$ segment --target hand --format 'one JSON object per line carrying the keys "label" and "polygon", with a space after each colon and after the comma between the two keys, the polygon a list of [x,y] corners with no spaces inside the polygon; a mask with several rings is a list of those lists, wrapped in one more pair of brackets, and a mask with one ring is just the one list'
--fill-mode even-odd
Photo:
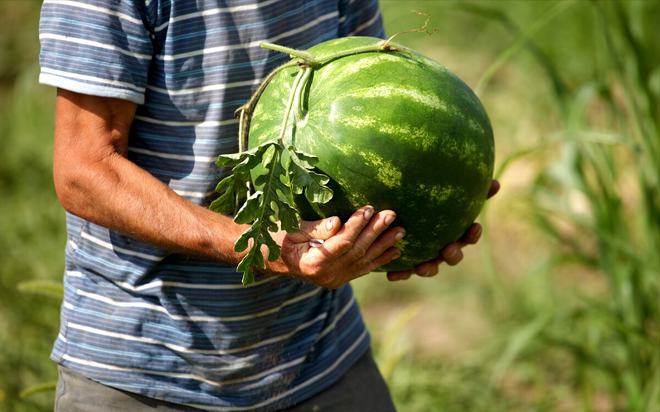
{"label": "hand", "polygon": [[342,225],[339,218],[333,217],[316,221],[303,221],[300,231],[294,233],[280,232],[274,234],[274,238],[281,246],[281,257],[277,261],[268,263],[267,271],[277,274],[288,274],[308,280],[315,284],[326,288],[335,289],[399,257],[401,252],[392,245],[406,234],[402,227],[388,228],[396,216],[392,210],[386,210],[376,213],[370,205],[359,209]]}
{"label": "hand", "polygon": [[[481,225],[477,223],[473,223],[459,240],[444,247],[437,258],[417,265],[414,269],[410,270],[391,272],[386,273],[388,280],[393,281],[405,280],[409,278],[414,274],[424,277],[431,277],[437,275],[439,266],[443,261],[452,266],[458,264],[463,258],[462,248],[468,245],[477,243],[481,235],[482,231]],[[488,193],[487,198],[494,196],[500,189],[500,184],[497,180],[493,180]]]}

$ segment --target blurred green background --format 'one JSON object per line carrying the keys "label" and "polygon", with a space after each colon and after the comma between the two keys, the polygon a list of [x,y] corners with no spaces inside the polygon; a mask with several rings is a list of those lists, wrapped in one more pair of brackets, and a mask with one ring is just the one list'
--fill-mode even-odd
{"label": "blurred green background", "polygon": [[[402,1],[380,0],[387,31],[391,34],[423,24],[424,19],[410,10],[428,13],[430,34],[408,33],[396,39],[443,63],[477,91],[491,117],[497,144],[497,172],[503,187],[480,217],[486,229],[481,243],[465,250],[465,261],[454,268],[443,266],[439,276],[389,284],[380,273],[353,282],[373,336],[377,358],[400,411],[660,411],[660,37],[660,2],[652,0],[610,1],[569,0],[559,1]],[[61,281],[65,238],[64,216],[52,189],[51,162],[54,90],[37,84],[39,0],[0,0],[0,317],[0,411],[52,411],[52,391],[21,398],[21,391],[55,379],[56,368],[47,358],[58,327],[58,288],[39,281]]]}

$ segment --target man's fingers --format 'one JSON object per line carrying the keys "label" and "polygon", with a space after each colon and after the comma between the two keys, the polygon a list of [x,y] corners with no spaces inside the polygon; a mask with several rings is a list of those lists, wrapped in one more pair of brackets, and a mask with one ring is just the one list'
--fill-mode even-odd
{"label": "man's fingers", "polygon": [[314,221],[301,221],[300,230],[289,234],[289,237],[296,242],[303,242],[313,240],[326,240],[333,236],[341,228],[340,220],[336,217],[332,217]]}
{"label": "man's fingers", "polygon": [[437,275],[440,263],[444,261],[444,257],[439,257],[431,261],[425,262],[416,266],[414,269],[394,272],[388,272],[387,276],[388,280],[392,281],[405,280],[409,278],[414,274],[423,277],[431,277]]}
{"label": "man's fingers", "polygon": [[423,263],[415,267],[415,274],[422,277],[430,277],[435,276],[438,272],[438,266],[443,259],[435,259],[435,260]]}
{"label": "man's fingers", "polygon": [[390,248],[386,250],[380,255],[373,259],[366,268],[366,272],[371,272],[384,265],[387,264],[401,256],[400,250],[394,247],[390,247]]}
{"label": "man's fingers", "polygon": [[336,256],[340,256],[352,249],[355,242],[362,231],[367,225],[372,218],[375,212],[373,206],[366,206],[359,209],[355,212],[353,214],[335,235],[328,239],[324,244],[324,248],[331,254]]}
{"label": "man's fingers", "polygon": [[461,249],[461,245],[455,242],[447,246],[441,251],[441,255],[445,262],[450,265],[453,266],[457,264],[462,260],[463,256]]}
{"label": "man's fingers", "polygon": [[491,198],[493,196],[498,192],[500,188],[500,184],[498,180],[492,180],[491,185],[488,192],[487,197],[487,198]]}
{"label": "man's fingers", "polygon": [[389,281],[396,281],[405,280],[410,278],[414,272],[413,270],[405,270],[407,271],[403,271],[389,272],[387,273],[387,277]]}
{"label": "man's fingers", "polygon": [[379,212],[375,215],[361,232],[358,237],[349,253],[350,256],[355,259],[362,259],[367,262],[374,259],[383,253],[397,241],[404,236],[405,232],[402,227],[395,231],[388,231],[385,235],[381,236],[397,217],[394,212],[386,210]]}
{"label": "man's fingers", "polygon": [[479,240],[481,236],[483,230],[482,226],[478,223],[473,223],[470,227],[461,238],[458,242],[460,244],[476,244]]}

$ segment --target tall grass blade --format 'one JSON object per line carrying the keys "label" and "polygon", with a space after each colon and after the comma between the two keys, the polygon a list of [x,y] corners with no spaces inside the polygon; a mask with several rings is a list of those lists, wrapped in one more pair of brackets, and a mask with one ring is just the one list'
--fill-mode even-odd
{"label": "tall grass blade", "polygon": [[491,381],[493,383],[499,382],[505,374],[507,370],[517,357],[528,348],[528,346],[534,343],[536,339],[541,333],[552,318],[552,313],[540,313],[535,319],[512,334],[502,356],[497,361],[494,366]]}
{"label": "tall grass blade", "polygon": [[484,72],[475,89],[476,95],[482,95],[484,90],[494,75],[519,51],[523,48],[528,40],[537,32],[551,21],[555,17],[567,9],[573,4],[573,0],[567,0],[557,3],[551,6],[534,22],[525,30],[521,32],[511,45],[505,49],[497,56],[495,60]]}
{"label": "tall grass blade", "polygon": [[401,311],[396,317],[391,325],[386,330],[382,339],[378,354],[379,365],[381,373],[386,381],[390,380],[395,368],[402,358],[407,352],[408,346],[401,340],[405,337],[404,330],[406,326],[410,321],[420,310],[420,306],[416,304],[410,304]]}
{"label": "tall grass blade", "polygon": [[19,397],[25,399],[41,393],[55,391],[58,382],[47,382],[45,383],[39,384],[31,387],[20,392]]}
{"label": "tall grass blade", "polygon": [[44,280],[34,280],[32,281],[28,281],[20,282],[17,287],[17,290],[21,292],[42,295],[50,297],[57,299],[62,299],[64,293],[63,284],[54,281]]}

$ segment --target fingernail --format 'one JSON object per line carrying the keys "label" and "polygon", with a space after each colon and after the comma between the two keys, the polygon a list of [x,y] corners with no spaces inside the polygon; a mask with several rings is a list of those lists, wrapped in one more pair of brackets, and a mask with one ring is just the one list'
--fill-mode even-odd
{"label": "fingernail", "polygon": [[334,218],[328,218],[326,222],[326,228],[329,232],[330,231],[333,229],[334,225]]}
{"label": "fingernail", "polygon": [[395,235],[395,240],[401,240],[405,235],[405,231],[402,230],[402,231],[397,232]]}
{"label": "fingernail", "polygon": [[395,215],[391,214],[388,214],[384,219],[384,221],[386,225],[390,225],[395,219]]}
{"label": "fingernail", "polygon": [[472,237],[476,237],[475,238],[480,236],[482,232],[482,228],[481,225],[478,225],[473,231]]}
{"label": "fingernail", "polygon": [[401,252],[402,251],[398,250],[394,253],[394,259],[396,259],[400,257],[401,256]]}
{"label": "fingernail", "polygon": [[364,210],[363,215],[366,220],[369,220],[373,216],[374,210],[372,207],[369,207]]}
{"label": "fingernail", "polygon": [[323,246],[324,242],[323,240],[319,239],[311,239],[309,242],[309,246],[313,248],[319,248]]}

